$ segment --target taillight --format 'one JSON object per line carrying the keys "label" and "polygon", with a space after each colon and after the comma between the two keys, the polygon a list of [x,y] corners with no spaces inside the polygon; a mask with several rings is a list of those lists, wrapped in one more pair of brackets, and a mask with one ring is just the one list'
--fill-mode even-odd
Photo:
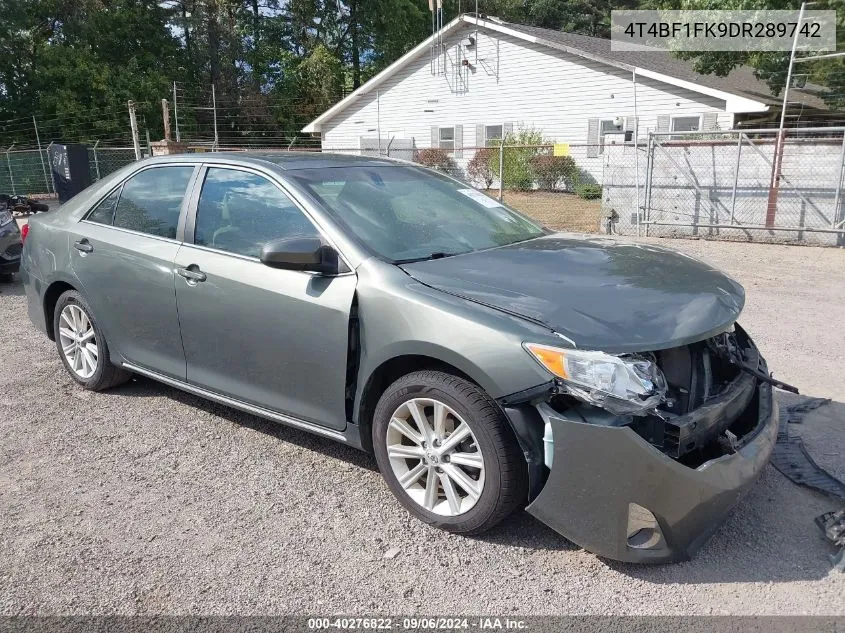
{"label": "taillight", "polygon": [[25,242],[26,238],[28,235],[30,227],[29,224],[25,224],[20,229],[21,233],[21,237],[22,243]]}

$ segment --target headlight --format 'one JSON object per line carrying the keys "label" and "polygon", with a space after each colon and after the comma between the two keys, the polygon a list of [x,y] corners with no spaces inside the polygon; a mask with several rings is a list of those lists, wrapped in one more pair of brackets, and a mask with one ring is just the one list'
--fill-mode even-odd
{"label": "headlight", "polygon": [[7,210],[0,210],[0,226],[4,226],[12,222],[13,218],[12,213]]}
{"label": "headlight", "polygon": [[562,349],[538,344],[525,343],[526,350],[551,373],[563,380],[570,395],[619,415],[631,414],[642,415],[654,408],[664,400],[666,392],[666,381],[661,371],[652,360],[639,355],[625,355],[615,356],[604,352]]}

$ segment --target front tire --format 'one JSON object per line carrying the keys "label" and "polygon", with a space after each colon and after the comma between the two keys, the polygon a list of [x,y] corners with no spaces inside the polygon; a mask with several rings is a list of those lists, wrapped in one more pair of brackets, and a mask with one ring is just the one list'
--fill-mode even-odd
{"label": "front tire", "polygon": [[55,307],[53,323],[56,343],[59,355],[66,369],[74,380],[88,390],[100,391],[125,382],[131,377],[129,373],[113,365],[110,361],[108,346],[88,303],[80,293],[74,290],[68,290],[60,296]]}
{"label": "front tire", "polygon": [[408,511],[423,522],[454,533],[475,534],[489,530],[525,502],[527,491],[526,465],[513,432],[500,407],[480,388],[467,380],[440,371],[418,371],[400,378],[385,390],[376,408],[372,428],[374,449],[379,468],[392,492]]}

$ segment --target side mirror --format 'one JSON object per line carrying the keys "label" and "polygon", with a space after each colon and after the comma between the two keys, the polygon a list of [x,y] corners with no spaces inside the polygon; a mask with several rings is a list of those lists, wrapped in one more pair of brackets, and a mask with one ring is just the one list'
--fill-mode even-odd
{"label": "side mirror", "polygon": [[292,270],[317,272],[324,275],[337,275],[340,271],[340,264],[338,255],[334,248],[323,243],[319,237],[296,237],[275,240],[267,243],[263,246],[260,257],[261,263],[274,268]]}

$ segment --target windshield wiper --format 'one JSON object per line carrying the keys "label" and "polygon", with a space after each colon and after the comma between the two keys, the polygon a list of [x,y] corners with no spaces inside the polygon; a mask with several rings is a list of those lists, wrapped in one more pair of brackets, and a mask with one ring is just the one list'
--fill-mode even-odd
{"label": "windshield wiper", "polygon": [[436,259],[439,259],[456,255],[456,253],[435,252],[428,255],[414,258],[401,259],[392,261],[394,264],[398,265]]}

